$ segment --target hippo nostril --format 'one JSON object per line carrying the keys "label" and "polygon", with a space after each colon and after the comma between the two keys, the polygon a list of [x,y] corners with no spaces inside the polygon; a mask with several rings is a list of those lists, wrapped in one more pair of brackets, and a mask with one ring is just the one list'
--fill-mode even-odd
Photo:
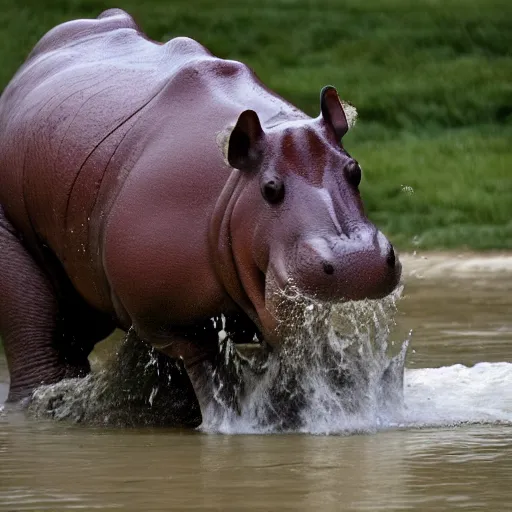
{"label": "hippo nostril", "polygon": [[332,264],[325,261],[322,264],[324,272],[329,275],[332,275],[334,272],[334,268]]}
{"label": "hippo nostril", "polygon": [[396,262],[396,258],[394,249],[392,245],[390,245],[390,248],[387,256],[386,261],[389,267],[393,268],[394,267]]}

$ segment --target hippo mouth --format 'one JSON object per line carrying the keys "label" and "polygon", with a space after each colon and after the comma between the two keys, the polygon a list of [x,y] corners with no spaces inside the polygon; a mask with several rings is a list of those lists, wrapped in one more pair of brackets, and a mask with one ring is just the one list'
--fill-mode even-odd
{"label": "hippo mouth", "polygon": [[253,293],[247,293],[254,309],[255,317],[255,322],[262,334],[264,338],[270,345],[276,345],[279,341],[279,329],[280,319],[277,310],[277,306],[282,297],[282,292],[288,283],[288,279],[286,274],[276,272],[275,269],[269,266],[266,273],[258,269],[256,282],[254,287],[252,287]]}
{"label": "hippo mouth", "polygon": [[390,294],[399,283],[401,275],[401,265],[393,250],[393,260],[375,256],[375,251],[355,250],[345,250],[344,257],[333,261],[334,265],[330,267],[321,259],[312,258],[307,253],[305,262],[297,261],[298,273],[289,268],[290,261],[282,257],[270,257],[265,272],[258,268],[257,277],[252,287],[248,287],[248,297],[254,308],[258,320],[257,324],[265,339],[272,345],[281,344],[283,331],[287,326],[289,307],[295,305],[295,299],[301,297],[332,304],[370,299],[380,299]]}
{"label": "hippo mouth", "polygon": [[255,263],[249,271],[247,266],[237,266],[238,275],[240,284],[245,293],[246,299],[241,305],[247,315],[261,333],[265,341],[272,345],[280,344],[280,331],[279,326],[281,322],[278,312],[278,306],[284,297],[283,292],[289,283],[288,273],[282,259],[271,260],[264,269]]}

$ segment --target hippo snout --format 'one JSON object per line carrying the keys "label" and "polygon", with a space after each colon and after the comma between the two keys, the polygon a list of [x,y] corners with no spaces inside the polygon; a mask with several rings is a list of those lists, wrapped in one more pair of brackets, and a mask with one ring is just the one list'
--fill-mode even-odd
{"label": "hippo snout", "polygon": [[303,292],[314,296],[321,300],[335,301],[373,299],[381,298],[392,292],[398,284],[401,274],[401,265],[393,247],[383,234],[375,229],[358,230],[352,237],[320,236],[300,241],[297,246],[294,268],[290,274]]}

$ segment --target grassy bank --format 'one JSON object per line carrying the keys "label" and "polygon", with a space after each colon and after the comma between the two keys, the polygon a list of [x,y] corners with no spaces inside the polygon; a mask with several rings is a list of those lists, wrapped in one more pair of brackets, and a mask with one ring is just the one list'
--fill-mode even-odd
{"label": "grassy bank", "polygon": [[[476,128],[443,130],[434,135],[426,134],[401,134],[382,144],[375,141],[355,142],[349,146],[352,153],[358,156],[367,177],[362,187],[367,207],[373,219],[383,230],[392,235],[394,243],[403,248],[435,248],[512,249],[512,127],[501,127],[489,125]],[[362,122],[359,129],[364,130]]]}
{"label": "grassy bank", "polygon": [[93,0],[28,0],[22,4],[0,0],[0,46],[1,50],[0,87],[4,86],[38,38],[56,23],[78,17],[93,17],[107,7],[118,6],[130,11],[150,37],[162,41],[181,34],[196,38],[219,56],[248,62],[268,85],[312,115],[317,115],[319,88],[328,83],[337,86],[341,96],[357,105],[361,122],[346,139],[347,148],[362,164],[365,174],[363,190],[369,214],[401,248],[512,248],[512,3],[508,0],[323,0],[261,0],[257,1],[211,0],[120,0],[110,3]]}

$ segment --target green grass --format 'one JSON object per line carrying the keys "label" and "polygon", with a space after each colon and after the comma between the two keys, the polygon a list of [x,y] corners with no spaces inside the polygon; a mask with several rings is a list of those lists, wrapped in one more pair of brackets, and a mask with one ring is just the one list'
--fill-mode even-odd
{"label": "green grass", "polygon": [[400,247],[437,248],[512,249],[512,126],[505,127],[489,125],[475,128],[440,131],[437,135],[425,134],[402,134],[382,144],[371,140],[349,143],[349,150],[358,157],[366,176],[361,190],[372,218],[385,232],[393,234],[393,241]]}
{"label": "green grass", "polygon": [[[117,0],[111,4],[95,0],[28,0],[22,3],[0,0],[0,46],[1,50],[0,87],[5,85],[36,41],[52,26],[67,19],[96,16],[107,7],[118,6],[130,11],[150,37],[162,41],[181,34],[196,38],[218,56],[241,60],[249,64],[268,85],[312,115],[317,115],[319,88],[328,83],[336,86],[341,96],[355,104],[361,117],[357,127],[346,139],[347,148],[361,162],[366,174],[362,190],[369,214],[401,248],[437,248],[512,249],[512,2],[508,0],[277,0],[242,1],[226,0]],[[403,186],[412,186],[414,193],[403,191]]]}

